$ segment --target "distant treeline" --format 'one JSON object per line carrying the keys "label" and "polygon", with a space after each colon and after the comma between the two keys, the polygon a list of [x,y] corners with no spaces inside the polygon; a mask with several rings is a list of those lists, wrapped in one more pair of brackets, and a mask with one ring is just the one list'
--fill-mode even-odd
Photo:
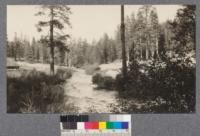
{"label": "distant treeline", "polygon": [[[32,40],[32,42],[29,42],[28,40],[17,37],[15,37],[14,41],[8,42],[7,49],[7,56],[10,57],[14,58],[15,60],[22,61],[27,61],[33,63],[37,63],[35,62],[42,63],[49,63],[50,57],[50,50],[49,45],[40,41],[40,40],[36,41],[34,37]],[[62,65],[66,64],[66,52],[63,50],[57,47],[56,46],[55,53],[55,63],[58,64]]]}
{"label": "distant treeline", "polygon": [[[194,50],[195,46],[195,24],[189,25],[190,27],[186,26],[187,24],[182,24],[186,27],[178,25],[182,20],[177,20],[180,18],[176,18],[175,21],[169,20],[164,23],[160,24],[158,18],[157,12],[155,7],[150,5],[145,5],[138,9],[138,12],[136,16],[133,12],[130,16],[126,16],[125,25],[125,34],[126,42],[127,58],[129,59],[130,50],[134,48],[134,57],[139,60],[147,60],[161,57],[163,53],[167,54],[167,55],[172,57],[179,50],[186,51],[190,51]],[[100,63],[108,63],[113,61],[117,59],[121,59],[121,41],[120,28],[119,25],[116,29],[115,35],[114,39],[105,34],[98,41],[94,41],[91,43],[89,43],[85,40],[77,39],[79,40],[72,40],[72,38],[70,42],[65,43],[69,50],[65,50],[61,48],[63,46],[56,46],[54,56],[55,60],[55,64],[64,65],[71,65],[79,67],[87,64]],[[15,58],[15,60],[23,60],[31,62],[49,63],[50,59],[50,50],[49,45],[41,40],[36,40],[33,38],[31,43],[27,40],[16,36],[13,41],[8,41],[7,52],[7,56]],[[185,16],[186,23],[195,23],[190,16]],[[184,27],[184,30],[177,28],[179,27]],[[176,48],[181,45],[183,48]],[[179,33],[174,31],[179,31],[177,30],[181,30]],[[182,45],[188,44],[185,46]],[[189,7],[190,9],[193,7]]]}

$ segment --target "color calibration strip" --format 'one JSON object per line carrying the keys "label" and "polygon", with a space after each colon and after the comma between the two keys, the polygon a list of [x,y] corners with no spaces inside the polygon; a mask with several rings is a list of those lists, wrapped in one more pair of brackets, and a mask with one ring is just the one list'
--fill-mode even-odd
{"label": "color calibration strip", "polygon": [[127,115],[123,114],[123,115],[81,115],[78,116],[74,115],[65,115],[61,116],[60,121],[61,132],[61,136],[131,136],[131,115]]}
{"label": "color calibration strip", "polygon": [[128,129],[129,122],[62,122],[62,128],[65,129]]}

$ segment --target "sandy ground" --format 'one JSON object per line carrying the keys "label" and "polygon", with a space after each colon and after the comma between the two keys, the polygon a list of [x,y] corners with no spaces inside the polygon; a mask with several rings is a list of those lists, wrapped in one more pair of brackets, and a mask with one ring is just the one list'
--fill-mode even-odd
{"label": "sandy ground", "polygon": [[79,113],[94,112],[108,113],[110,112],[109,105],[115,103],[116,103],[116,97],[117,93],[118,92],[114,91],[96,90],[94,85],[92,83],[92,77],[91,75],[87,75],[84,70],[80,69],[76,69],[76,70],[73,74],[72,78],[70,78],[65,86],[66,91],[66,95],[69,96],[69,100],[70,104],[71,102],[75,104],[75,106],[77,106],[79,110]]}

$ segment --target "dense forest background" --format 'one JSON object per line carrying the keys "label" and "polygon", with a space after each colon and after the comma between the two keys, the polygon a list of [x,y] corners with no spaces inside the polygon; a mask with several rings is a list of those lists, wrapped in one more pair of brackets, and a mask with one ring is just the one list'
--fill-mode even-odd
{"label": "dense forest background", "polygon": [[[165,23],[159,24],[157,13],[156,9],[152,6],[144,6],[139,9],[137,16],[133,12],[131,16],[127,16],[125,20],[126,28],[126,48],[129,53],[132,47],[134,42],[135,57],[140,60],[146,60],[160,57],[163,52],[167,54],[171,57],[177,53],[181,54],[185,54],[195,49],[195,19],[194,8],[191,6],[187,6],[186,8],[178,10],[177,17],[173,20],[169,20]],[[55,63],[59,65],[83,66],[84,64],[88,64],[99,63],[99,64],[112,62],[117,59],[121,59],[120,26],[116,30],[115,38],[110,38],[106,33],[97,41],[93,41],[92,43],[88,43],[86,39],[73,39],[65,41],[65,46],[56,47],[55,52]],[[25,37],[16,34],[14,41],[8,41],[7,52],[7,56],[10,57],[15,58],[15,60],[23,60],[28,61],[33,63],[35,62],[48,63],[50,59],[50,49],[47,43],[44,42],[44,37],[36,41],[34,37],[30,43]],[[128,52],[127,57],[129,58]]]}

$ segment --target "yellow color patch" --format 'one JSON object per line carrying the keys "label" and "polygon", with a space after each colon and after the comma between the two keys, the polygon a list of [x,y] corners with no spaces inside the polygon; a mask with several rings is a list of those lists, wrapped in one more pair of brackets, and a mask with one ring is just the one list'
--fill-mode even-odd
{"label": "yellow color patch", "polygon": [[99,129],[106,129],[106,122],[99,122]]}

